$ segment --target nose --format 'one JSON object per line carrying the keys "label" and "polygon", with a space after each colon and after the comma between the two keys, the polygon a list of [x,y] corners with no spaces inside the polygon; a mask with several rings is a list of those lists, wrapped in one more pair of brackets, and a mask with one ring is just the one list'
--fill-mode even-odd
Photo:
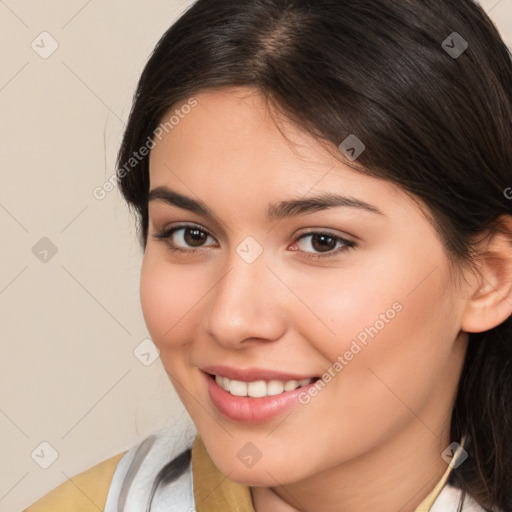
{"label": "nose", "polygon": [[240,350],[259,342],[276,341],[282,337],[286,329],[286,325],[284,313],[284,305],[281,299],[283,295],[283,286],[267,266],[263,254],[255,262],[247,263],[235,253],[226,266],[222,268],[222,273],[217,283],[209,294],[208,304],[203,313],[203,326],[207,333],[226,348]]}

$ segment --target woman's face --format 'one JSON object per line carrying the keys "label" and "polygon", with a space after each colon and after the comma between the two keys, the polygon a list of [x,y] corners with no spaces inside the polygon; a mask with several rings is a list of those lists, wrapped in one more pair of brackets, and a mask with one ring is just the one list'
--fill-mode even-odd
{"label": "woman's face", "polygon": [[[194,107],[181,109],[173,128],[159,140],[150,155],[149,229],[141,276],[141,302],[147,326],[165,368],[217,467],[234,481],[258,486],[284,484],[371,457],[375,463],[400,444],[421,453],[421,446],[439,446],[439,454],[449,443],[449,421],[468,336],[459,330],[465,300],[450,278],[449,262],[441,243],[416,202],[396,185],[356,172],[333,157],[333,151],[281,119],[280,128],[293,143],[288,142],[272,119],[261,96],[248,87],[196,94]],[[315,204],[330,195],[330,207]],[[176,227],[165,239],[155,236]],[[339,134],[341,142],[350,134]]]}

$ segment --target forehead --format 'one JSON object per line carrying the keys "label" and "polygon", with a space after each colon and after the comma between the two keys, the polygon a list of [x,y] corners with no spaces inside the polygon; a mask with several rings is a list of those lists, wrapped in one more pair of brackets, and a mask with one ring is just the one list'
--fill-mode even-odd
{"label": "forehead", "polygon": [[263,96],[254,89],[245,87],[205,91],[195,95],[196,107],[180,110],[180,104],[176,104],[163,118],[163,123],[179,110],[171,129],[164,133],[150,154],[150,188],[169,186],[186,194],[210,195],[215,191],[219,197],[243,197],[245,201],[253,197],[279,200],[284,198],[304,196],[317,192],[331,192],[349,194],[375,204],[383,211],[395,208],[399,205],[417,210],[418,206],[406,192],[391,182],[375,178],[353,169],[345,164],[342,156],[336,154],[337,149],[319,141],[268,107]]}

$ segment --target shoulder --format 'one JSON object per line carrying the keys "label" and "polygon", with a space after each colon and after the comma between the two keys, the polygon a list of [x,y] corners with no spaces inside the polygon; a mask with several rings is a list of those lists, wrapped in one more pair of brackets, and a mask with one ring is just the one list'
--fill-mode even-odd
{"label": "shoulder", "polygon": [[[124,452],[118,454],[71,478],[33,504],[22,512],[98,512],[98,510],[117,510],[120,502],[129,502],[133,510],[143,510],[147,497],[150,493],[156,476],[161,468],[187,447],[191,446],[197,432],[193,426],[184,430],[175,426],[163,429],[148,436]],[[191,499],[192,483],[185,478],[180,489],[169,486],[169,499],[176,499],[176,493],[181,494],[188,503]]]}
{"label": "shoulder", "polygon": [[126,452],[122,452],[74,476],[47,494],[23,512],[97,512],[99,508],[103,511],[109,490],[113,475],[120,461]]}

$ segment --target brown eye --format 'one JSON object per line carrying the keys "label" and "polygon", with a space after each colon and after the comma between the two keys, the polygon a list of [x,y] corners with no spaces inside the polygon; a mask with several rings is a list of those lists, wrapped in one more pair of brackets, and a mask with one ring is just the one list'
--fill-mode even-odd
{"label": "brown eye", "polygon": [[302,253],[303,251],[307,257],[317,258],[333,256],[346,251],[356,246],[355,242],[352,242],[333,234],[326,232],[308,232],[299,237],[296,243]]}
{"label": "brown eye", "polygon": [[192,252],[197,249],[201,249],[209,246],[204,244],[209,238],[214,239],[208,232],[195,226],[181,225],[166,229],[159,233],[153,235],[153,238],[165,240],[170,250],[183,253]]}
{"label": "brown eye", "polygon": [[199,229],[195,228],[184,228],[184,233],[183,238],[186,244],[192,247],[200,247],[209,236],[204,232]]}
{"label": "brown eye", "polygon": [[335,248],[337,243],[336,239],[327,235],[323,234],[315,234],[312,238],[312,242],[311,244],[314,249],[320,252],[327,251],[331,250]]}

